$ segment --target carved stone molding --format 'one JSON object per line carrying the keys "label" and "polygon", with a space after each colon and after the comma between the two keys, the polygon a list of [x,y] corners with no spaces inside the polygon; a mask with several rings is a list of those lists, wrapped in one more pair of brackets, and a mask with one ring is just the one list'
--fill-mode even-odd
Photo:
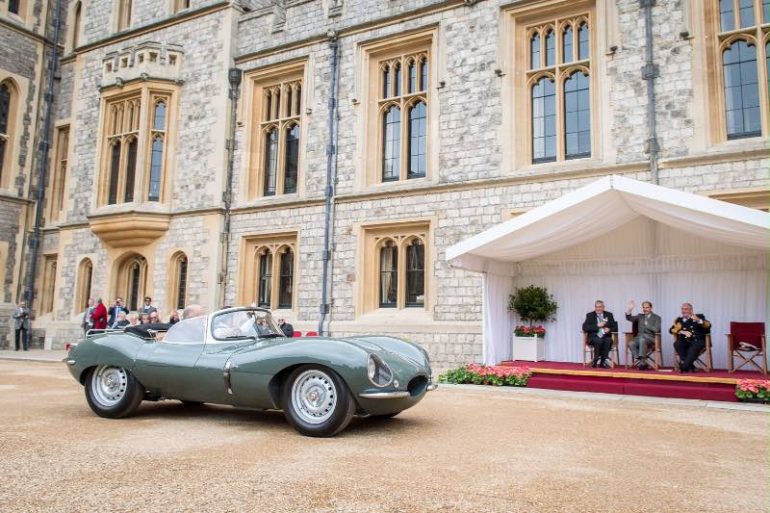
{"label": "carved stone molding", "polygon": [[96,235],[107,245],[116,248],[142,246],[149,244],[167,232],[170,224],[170,214],[145,213],[133,211],[99,216],[92,216],[89,220],[90,229]]}
{"label": "carved stone molding", "polygon": [[103,60],[101,88],[113,86],[121,87],[125,83],[136,80],[144,80],[157,79],[181,83],[182,58],[184,54],[182,47],[174,44],[153,42],[149,41],[130,47],[108,53]]}

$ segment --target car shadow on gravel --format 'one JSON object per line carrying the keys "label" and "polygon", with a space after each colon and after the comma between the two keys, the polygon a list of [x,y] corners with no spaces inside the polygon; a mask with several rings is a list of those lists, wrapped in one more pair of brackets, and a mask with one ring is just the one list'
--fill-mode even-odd
{"label": "car shadow on gravel", "polygon": [[[274,410],[256,410],[211,404],[188,405],[174,400],[156,402],[144,402],[130,418],[146,420],[206,420],[216,424],[221,423],[242,429],[262,429],[273,428],[293,430],[284,417],[283,412]],[[391,418],[377,417],[354,417],[348,427],[336,436],[356,436],[413,434],[433,429],[433,422],[428,419],[403,416]]]}

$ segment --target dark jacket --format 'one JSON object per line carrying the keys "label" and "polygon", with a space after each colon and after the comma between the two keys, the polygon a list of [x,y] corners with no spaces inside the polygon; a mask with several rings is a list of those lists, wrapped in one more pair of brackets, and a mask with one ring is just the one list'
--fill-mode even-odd
{"label": "dark jacket", "polygon": [[[695,314],[695,316],[703,322],[699,322],[693,317],[686,319],[680,316],[674,322],[669,331],[672,334],[676,335],[678,340],[689,342],[693,338],[700,341],[704,340],[706,334],[710,333],[711,323],[707,320],[703,314]],[[694,335],[691,337],[687,337],[684,335],[680,335],[680,331],[688,331]]]}
{"label": "dark jacket", "polygon": [[119,311],[122,311],[128,315],[129,311],[125,306],[120,306],[114,305],[110,307],[109,312],[108,327],[112,327],[116,320]]}
{"label": "dark jacket", "polygon": [[[600,328],[598,326],[597,315],[595,311],[592,311],[586,314],[586,318],[581,328],[590,335],[597,334]],[[606,327],[610,329],[610,333],[617,332],[617,324],[612,313],[608,311],[603,312],[606,323]],[[609,336],[609,333],[605,335]]]}
{"label": "dark jacket", "polygon": [[294,330],[292,325],[288,323],[283,323],[283,324],[279,326],[285,336],[290,338],[294,336]]}

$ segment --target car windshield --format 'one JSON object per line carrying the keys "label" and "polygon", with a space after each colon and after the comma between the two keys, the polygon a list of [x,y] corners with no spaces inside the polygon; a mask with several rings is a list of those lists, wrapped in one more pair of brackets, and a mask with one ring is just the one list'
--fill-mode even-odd
{"label": "car windshield", "polygon": [[202,344],[204,340],[206,316],[199,316],[188,319],[184,319],[170,327],[163,340],[166,343],[189,344]]}
{"label": "car windshield", "polygon": [[227,311],[215,315],[212,320],[212,334],[215,339],[220,340],[228,340],[248,338],[250,339],[257,338],[262,339],[278,337],[284,337],[283,333],[275,324],[269,312],[258,310],[246,308],[242,309]]}

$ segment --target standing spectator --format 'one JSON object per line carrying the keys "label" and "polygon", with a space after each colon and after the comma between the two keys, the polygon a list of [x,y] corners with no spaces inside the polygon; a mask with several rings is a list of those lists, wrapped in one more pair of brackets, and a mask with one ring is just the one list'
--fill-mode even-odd
{"label": "standing spectator", "polygon": [[15,320],[15,350],[19,352],[20,346],[20,335],[21,337],[22,346],[24,351],[28,351],[28,340],[30,327],[29,310],[26,306],[26,301],[20,301],[15,312],[14,312],[13,317]]}
{"label": "standing spectator", "polygon": [[87,335],[87,332],[93,327],[92,314],[95,307],[95,303],[93,298],[88,298],[87,305],[82,318],[81,326],[84,332],[84,335]]}
{"label": "standing spectator", "polygon": [[285,336],[290,338],[294,336],[294,330],[292,325],[286,322],[284,318],[278,318],[278,325],[281,330]]}
{"label": "standing spectator", "polygon": [[179,312],[176,310],[172,310],[170,314],[170,315],[168,323],[172,325],[177,323],[180,319]]}
{"label": "standing spectator", "polygon": [[122,311],[127,314],[129,312],[128,308],[124,306],[122,302],[122,298],[119,297],[115,299],[114,304],[110,307],[109,311],[109,315],[108,326],[111,328],[115,327],[115,323],[117,322],[118,318],[118,313]]}
{"label": "standing spectator", "polygon": [[98,297],[96,306],[95,306],[91,315],[93,329],[98,329],[102,330],[107,328],[107,310],[103,303],[102,299]]}
{"label": "standing spectator", "polygon": [[156,307],[152,305],[152,299],[149,295],[144,298],[144,304],[142,308],[140,308],[138,312],[141,314],[149,314],[158,311]]}

